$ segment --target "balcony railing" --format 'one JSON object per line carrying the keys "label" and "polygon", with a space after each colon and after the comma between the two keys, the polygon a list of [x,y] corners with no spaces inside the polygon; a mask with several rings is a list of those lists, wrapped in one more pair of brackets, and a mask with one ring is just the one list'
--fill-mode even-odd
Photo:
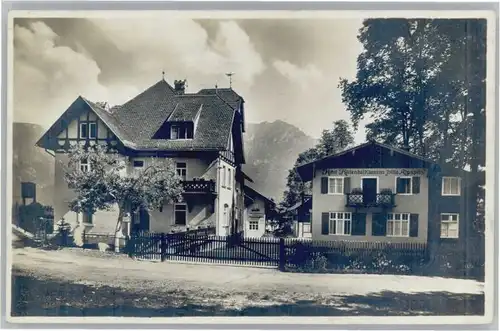
{"label": "balcony railing", "polygon": [[373,195],[366,195],[362,193],[346,193],[346,206],[349,207],[361,208],[376,207],[390,208],[395,207],[395,194],[389,193],[384,193]]}
{"label": "balcony railing", "polygon": [[216,189],[215,182],[212,180],[185,180],[187,181],[183,181],[184,193],[215,193]]}

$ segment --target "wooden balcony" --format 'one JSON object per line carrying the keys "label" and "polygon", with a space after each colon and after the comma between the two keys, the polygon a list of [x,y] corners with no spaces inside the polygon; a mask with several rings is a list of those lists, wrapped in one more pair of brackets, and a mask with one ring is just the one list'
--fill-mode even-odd
{"label": "wooden balcony", "polygon": [[215,194],[216,192],[216,188],[215,181],[211,180],[185,180],[187,181],[183,181],[184,193],[187,194]]}
{"label": "wooden balcony", "polygon": [[395,208],[395,194],[389,193],[384,193],[372,195],[366,195],[362,193],[346,193],[346,207],[363,208],[379,207],[382,208]]}

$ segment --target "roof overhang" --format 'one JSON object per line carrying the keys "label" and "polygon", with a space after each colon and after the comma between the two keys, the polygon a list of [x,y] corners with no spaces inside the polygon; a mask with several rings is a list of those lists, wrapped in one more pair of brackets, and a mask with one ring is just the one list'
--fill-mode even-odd
{"label": "roof overhang", "polygon": [[350,153],[354,154],[358,150],[371,146],[378,146],[382,148],[386,149],[394,153],[402,154],[411,158],[416,159],[424,163],[429,166],[437,163],[431,160],[417,155],[409,152],[405,150],[397,148],[384,144],[374,141],[370,141],[354,147],[322,158],[314,161],[303,164],[295,168],[295,170],[300,177],[305,183],[312,180],[317,169],[322,169],[327,162],[341,157],[346,155]]}

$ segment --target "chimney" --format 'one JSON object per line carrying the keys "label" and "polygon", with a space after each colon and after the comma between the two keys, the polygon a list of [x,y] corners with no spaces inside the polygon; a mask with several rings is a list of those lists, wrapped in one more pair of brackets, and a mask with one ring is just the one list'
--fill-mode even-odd
{"label": "chimney", "polygon": [[185,79],[183,80],[175,80],[174,83],[174,88],[177,94],[184,94],[185,90],[186,81]]}

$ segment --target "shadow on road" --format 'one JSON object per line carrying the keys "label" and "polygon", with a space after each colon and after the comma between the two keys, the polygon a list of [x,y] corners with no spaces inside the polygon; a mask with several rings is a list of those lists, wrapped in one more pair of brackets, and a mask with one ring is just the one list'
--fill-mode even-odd
{"label": "shadow on road", "polygon": [[[135,293],[104,286],[99,288],[83,285],[47,280],[40,280],[30,276],[15,274],[13,271],[12,288],[12,316],[114,316],[147,317],[210,316],[390,316],[433,315],[484,315],[484,295],[460,294],[445,292],[438,292],[411,294],[390,291],[367,295],[339,296],[332,296],[331,301],[322,303],[312,300],[305,300],[261,306],[252,305],[252,299],[262,302],[263,299],[273,300],[272,295],[267,295],[266,298],[248,297],[245,308],[239,309],[226,307],[218,303],[214,303],[213,297],[202,304],[194,303],[192,296],[179,290],[168,294],[142,293]],[[219,298],[220,299],[228,298],[227,295]]]}

